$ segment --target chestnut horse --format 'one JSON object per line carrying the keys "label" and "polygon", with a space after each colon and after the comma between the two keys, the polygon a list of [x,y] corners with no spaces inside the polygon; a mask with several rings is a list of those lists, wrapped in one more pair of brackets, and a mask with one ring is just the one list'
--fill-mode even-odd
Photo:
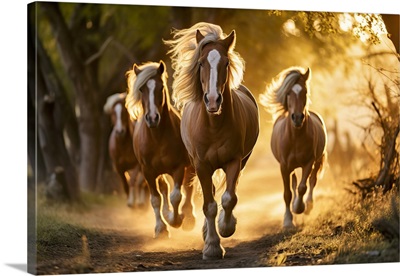
{"label": "chestnut horse", "polygon": [[[134,64],[133,69],[127,72],[128,92],[126,100],[126,106],[131,116],[138,119],[133,136],[133,144],[135,153],[141,166],[150,191],[152,206],[154,210],[156,220],[155,237],[169,237],[169,232],[165,222],[174,227],[181,227],[185,230],[193,229],[195,222],[192,197],[193,187],[191,181],[194,177],[194,171],[183,143],[180,132],[180,116],[172,107],[167,85],[167,73],[164,61],[158,62],[149,62],[139,66]],[[164,197],[162,202],[157,186],[156,179],[163,174],[168,174],[173,177],[174,185],[169,198],[173,208],[173,213],[169,210],[168,187],[162,177],[158,180],[159,188]],[[184,203],[181,207],[183,215],[180,212],[180,205],[182,197],[181,188],[183,184],[186,196]],[[163,210],[161,215],[161,206]]]}
{"label": "chestnut horse", "polygon": [[[308,109],[310,100],[309,83],[311,76],[310,69],[305,70],[298,67],[291,67],[281,72],[270,85],[268,85],[264,94],[260,94],[260,101],[275,118],[271,140],[271,146],[273,154],[279,163],[284,186],[284,199],[286,207],[283,223],[284,227],[294,227],[290,205],[292,198],[292,193],[290,185],[290,176],[292,173],[292,186],[294,197],[292,209],[294,213],[299,214],[303,213],[308,214],[311,210],[313,206],[313,190],[316,184],[318,174],[322,172],[324,163],[327,156],[327,134],[325,125],[321,116],[314,112]],[[302,168],[302,178],[297,190],[297,179],[294,170],[297,168]],[[306,192],[307,188],[306,184],[308,179],[310,188],[305,206],[303,201],[303,197]]]}
{"label": "chestnut horse", "polygon": [[[139,206],[137,207],[145,206],[147,202],[148,190],[139,164],[133,152],[132,137],[134,124],[130,122],[129,115],[125,107],[125,101],[126,93],[117,93],[108,97],[103,109],[106,114],[110,115],[113,127],[112,131],[109,138],[109,143],[108,147],[114,170],[116,171],[122,182],[124,190],[128,197],[127,204],[130,207]],[[130,175],[128,178],[126,174]]]}
{"label": "chestnut horse", "polygon": [[239,176],[250,156],[259,134],[259,116],[257,103],[253,96],[247,88],[241,84],[243,78],[244,62],[234,50],[236,37],[234,30],[227,36],[219,26],[206,23],[198,23],[190,28],[175,31],[173,40],[164,42],[171,47],[170,52],[172,60],[172,65],[175,70],[173,86],[173,95],[182,114],[181,131],[183,140],[201,184],[203,195],[203,210],[205,217],[203,232],[204,245],[203,252],[203,259],[219,259],[224,257],[224,250],[220,243],[220,238],[216,229],[217,204],[215,200],[215,189],[212,176],[216,170],[222,169],[225,174],[226,189],[221,198],[222,208],[219,215],[218,224],[219,234],[223,237],[229,237],[236,231],[236,219],[232,213],[238,199],[236,192]]}

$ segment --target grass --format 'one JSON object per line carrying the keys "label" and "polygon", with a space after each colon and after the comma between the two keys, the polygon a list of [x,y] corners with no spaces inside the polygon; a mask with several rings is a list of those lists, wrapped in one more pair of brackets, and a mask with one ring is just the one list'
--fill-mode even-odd
{"label": "grass", "polygon": [[80,203],[69,204],[45,200],[44,193],[39,190],[37,202],[37,216],[36,220],[37,236],[37,251],[38,261],[45,260],[54,253],[52,249],[60,246],[69,247],[77,255],[85,255],[84,249],[87,244],[87,240],[86,236],[99,234],[95,228],[89,228],[85,225],[78,218],[85,214],[89,214],[93,209],[99,206],[116,206],[121,199],[120,197],[113,195],[104,195],[82,194],[82,199]]}
{"label": "grass", "polygon": [[266,265],[297,265],[304,261],[310,264],[345,264],[370,263],[399,262],[399,237],[386,234],[385,227],[377,227],[377,221],[385,221],[386,229],[399,229],[399,220],[392,214],[398,214],[399,198],[397,192],[390,194],[372,196],[362,201],[351,196],[343,194],[339,203],[319,211],[315,218],[311,219],[297,229],[296,233],[283,240],[273,248],[270,257],[267,261]]}

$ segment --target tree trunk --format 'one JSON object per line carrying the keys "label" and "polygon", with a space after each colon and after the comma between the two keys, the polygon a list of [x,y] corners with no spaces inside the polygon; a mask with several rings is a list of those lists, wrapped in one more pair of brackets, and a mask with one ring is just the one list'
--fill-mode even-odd
{"label": "tree trunk", "polygon": [[[65,172],[65,183],[67,187],[64,187],[67,193],[65,196],[72,201],[77,201],[79,198],[79,189],[75,169],[71,162],[65,146],[63,131],[56,123],[56,114],[55,110],[58,108],[54,96],[52,96],[45,83],[43,74],[41,70],[37,70],[36,76],[37,94],[38,130],[39,142],[43,155],[46,168],[46,173],[48,177],[55,172],[57,168],[62,167]],[[40,68],[40,56],[37,62],[38,68]]]}
{"label": "tree trunk", "polygon": [[37,48],[37,53],[40,59],[40,69],[45,77],[44,80],[46,86],[51,93],[54,93],[55,101],[57,105],[54,116],[56,125],[57,125],[58,129],[65,130],[69,143],[68,152],[73,163],[76,169],[78,168],[80,156],[80,145],[78,128],[78,124],[72,104],[69,101],[57,75],[50,59],[42,45],[41,41],[38,38],[36,42]]}
{"label": "tree trunk", "polygon": [[388,36],[394,44],[397,54],[400,54],[399,49],[400,37],[400,15],[392,14],[383,14],[381,15],[386,27],[386,29],[388,32]]}
{"label": "tree trunk", "polygon": [[40,5],[43,9],[49,20],[57,41],[62,61],[73,86],[76,97],[78,102],[79,114],[77,114],[79,125],[79,130],[81,146],[81,160],[79,171],[79,179],[80,187],[85,191],[94,191],[96,186],[97,168],[97,164],[99,156],[99,124],[98,120],[100,111],[98,106],[96,95],[96,86],[92,76],[85,66],[84,62],[74,45],[74,39],[68,28],[57,3],[42,2]]}
{"label": "tree trunk", "polygon": [[36,77],[35,56],[34,45],[32,45],[31,37],[31,33],[28,28],[28,96],[27,103],[28,143],[28,159],[30,167],[32,171],[32,176],[28,179],[28,183],[30,188],[35,189],[35,185],[39,183],[44,182],[46,178],[46,168],[44,162],[42,153],[40,148],[37,144],[37,112],[36,99],[35,92],[36,82],[35,75]]}

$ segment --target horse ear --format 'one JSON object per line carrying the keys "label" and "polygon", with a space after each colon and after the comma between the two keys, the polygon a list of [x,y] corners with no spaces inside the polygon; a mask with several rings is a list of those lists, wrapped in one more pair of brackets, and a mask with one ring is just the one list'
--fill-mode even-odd
{"label": "horse ear", "polygon": [[225,46],[225,48],[229,50],[231,48],[235,47],[236,41],[236,39],[235,30],[234,30],[222,41],[224,46]]}
{"label": "horse ear", "polygon": [[204,38],[205,37],[201,34],[200,30],[197,29],[196,34],[196,41],[198,45]]}
{"label": "horse ear", "polygon": [[308,81],[309,76],[310,78],[311,69],[309,68],[307,68],[307,70],[303,75],[306,81],[307,79]]}
{"label": "horse ear", "polygon": [[133,67],[133,68],[136,75],[139,75],[137,74],[141,73],[141,71],[137,65],[135,63]]}
{"label": "horse ear", "polygon": [[158,70],[158,71],[161,76],[164,72],[166,67],[164,62],[161,60],[160,59]]}

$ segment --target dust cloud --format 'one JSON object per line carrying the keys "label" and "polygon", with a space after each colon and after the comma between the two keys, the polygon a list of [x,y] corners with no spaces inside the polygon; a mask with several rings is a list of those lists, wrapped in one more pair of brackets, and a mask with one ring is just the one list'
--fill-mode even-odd
{"label": "dust cloud", "polygon": [[[237,226],[235,234],[228,238],[221,238],[221,246],[230,247],[242,242],[254,240],[268,233],[275,233],[282,230],[283,217],[285,208],[283,197],[283,186],[278,163],[269,151],[268,139],[260,136],[260,141],[256,146],[254,152],[242,174],[237,188],[238,202],[234,210],[234,214],[237,218]],[[122,235],[139,237],[140,241],[133,239],[131,244],[121,245],[120,251],[128,251],[132,248],[146,252],[158,252],[162,251],[171,252],[182,250],[199,250],[203,249],[202,229],[204,218],[202,207],[202,197],[200,188],[198,188],[194,196],[196,221],[195,227],[192,231],[186,232],[181,229],[169,227],[170,237],[163,240],[153,238],[154,234],[155,219],[151,205],[146,210],[128,208],[121,199],[121,205],[110,207],[93,217],[89,218],[82,217],[83,222],[95,221],[95,225],[90,225],[102,229],[107,229],[113,232],[118,232]],[[328,172],[323,179],[318,182],[314,192],[314,209],[310,216],[301,215],[295,216],[294,222],[300,224],[313,217],[313,212],[317,214],[320,203],[325,208],[329,208],[326,202],[319,200],[327,193],[338,190],[326,180]],[[215,196],[220,209],[220,201],[224,188]]]}

